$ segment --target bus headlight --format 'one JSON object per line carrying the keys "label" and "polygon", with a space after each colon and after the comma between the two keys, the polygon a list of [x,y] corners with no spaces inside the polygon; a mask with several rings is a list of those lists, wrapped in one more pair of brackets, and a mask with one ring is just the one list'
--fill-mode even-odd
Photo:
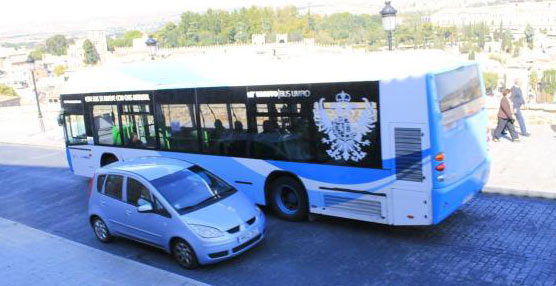
{"label": "bus headlight", "polygon": [[190,224],[189,226],[200,236],[204,238],[214,238],[223,236],[224,234],[223,232],[215,228],[207,226],[201,225]]}

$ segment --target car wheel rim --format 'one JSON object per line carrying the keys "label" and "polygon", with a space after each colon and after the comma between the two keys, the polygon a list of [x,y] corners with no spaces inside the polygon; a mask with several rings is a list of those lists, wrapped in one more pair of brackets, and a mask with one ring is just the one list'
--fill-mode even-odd
{"label": "car wheel rim", "polygon": [[105,224],[100,220],[96,220],[94,225],[95,227],[95,232],[98,238],[103,241],[107,239],[108,235],[108,231]]}
{"label": "car wheel rim", "polygon": [[276,200],[277,204],[281,211],[287,214],[295,214],[299,208],[299,197],[296,191],[292,188],[288,186],[282,186],[276,193]]}
{"label": "car wheel rim", "polygon": [[175,254],[178,261],[182,264],[187,266],[192,264],[193,260],[193,255],[192,251],[188,245],[183,242],[178,242],[176,245],[175,250]]}

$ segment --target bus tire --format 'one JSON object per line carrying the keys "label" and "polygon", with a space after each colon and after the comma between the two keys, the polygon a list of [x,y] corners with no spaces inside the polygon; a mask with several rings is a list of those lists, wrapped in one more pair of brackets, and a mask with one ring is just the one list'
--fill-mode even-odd
{"label": "bus tire", "polygon": [[270,203],[274,213],[281,218],[290,221],[301,221],[306,220],[308,213],[308,198],[304,186],[297,180],[289,176],[282,176],[273,181],[270,186]]}
{"label": "bus tire", "polygon": [[119,161],[117,157],[114,155],[110,153],[106,153],[102,155],[101,160],[100,166],[103,167],[111,163]]}

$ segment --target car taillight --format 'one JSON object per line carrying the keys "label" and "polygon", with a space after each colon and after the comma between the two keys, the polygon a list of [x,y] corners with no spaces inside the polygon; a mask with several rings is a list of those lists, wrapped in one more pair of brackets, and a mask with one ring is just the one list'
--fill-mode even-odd
{"label": "car taillight", "polygon": [[437,165],[435,169],[440,172],[445,170],[445,165],[446,164],[442,163],[438,165]]}
{"label": "car taillight", "polygon": [[93,176],[90,180],[89,184],[88,193],[87,192],[88,197],[90,197],[92,193],[94,178],[95,178],[95,177],[94,173]]}

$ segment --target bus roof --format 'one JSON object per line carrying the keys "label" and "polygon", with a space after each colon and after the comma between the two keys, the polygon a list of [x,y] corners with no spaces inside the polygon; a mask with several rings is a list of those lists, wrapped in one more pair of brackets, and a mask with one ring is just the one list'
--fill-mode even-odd
{"label": "bus roof", "polygon": [[288,59],[273,59],[266,55],[240,56],[229,54],[191,56],[187,58],[147,61],[124,64],[110,64],[99,67],[89,68],[71,75],[61,94],[139,91],[185,88],[231,86],[248,86],[282,84],[384,80],[400,79],[449,70],[468,64],[460,58],[438,50],[422,50],[418,51],[403,51],[368,53],[341,55],[317,55]]}

